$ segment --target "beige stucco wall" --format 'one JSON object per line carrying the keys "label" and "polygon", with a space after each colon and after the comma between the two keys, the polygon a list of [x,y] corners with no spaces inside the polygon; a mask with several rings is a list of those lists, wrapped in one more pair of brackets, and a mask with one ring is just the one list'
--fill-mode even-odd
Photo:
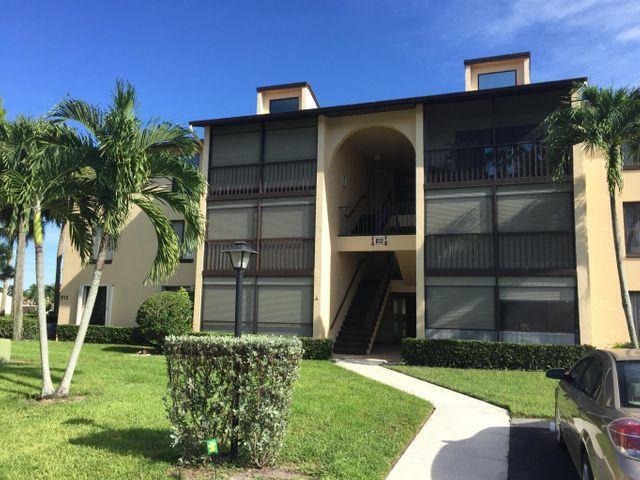
{"label": "beige stucco wall", "polygon": [[[416,109],[389,112],[339,117],[320,117],[318,124],[318,156],[317,179],[316,228],[316,252],[314,274],[314,336],[329,336],[331,322],[336,313],[364,251],[370,250],[370,240],[338,238],[340,223],[339,206],[354,205],[365,190],[363,175],[367,167],[358,157],[351,154],[347,140],[356,133],[372,127],[384,127],[392,129],[405,136],[416,149]],[[414,236],[407,236],[408,240],[397,240],[402,243],[401,250],[412,250],[416,244]],[[347,186],[342,182],[347,176]],[[366,249],[364,243],[369,243]]]}
{"label": "beige stucco wall", "polygon": [[519,58],[500,61],[477,64],[465,65],[465,91],[478,90],[478,74],[488,73],[512,70],[516,70],[516,81],[517,85],[527,84],[531,83],[530,72],[530,58]]}
{"label": "beige stucco wall", "polygon": [[297,87],[292,88],[273,90],[268,90],[257,93],[257,101],[256,114],[268,114],[269,112],[270,101],[275,99],[290,98],[295,97],[299,99],[299,105],[301,110],[316,108],[319,108],[309,88],[305,87]]}
{"label": "beige stucco wall", "polygon": [[[139,305],[152,294],[161,290],[161,285],[190,286],[194,285],[194,263],[181,263],[176,273],[158,285],[144,285],[144,281],[154,258],[157,244],[154,231],[150,223],[137,207],[134,207],[128,224],[123,232],[118,248],[114,253],[112,263],[106,264],[100,284],[111,287],[110,313],[107,318],[107,325],[118,326],[135,326],[135,317]],[[79,297],[82,287],[90,284],[93,272],[93,263],[82,267],[79,257],[67,238],[63,262],[59,324],[74,324],[79,321],[78,308],[81,304]],[[174,213],[171,219],[180,219]]]}
{"label": "beige stucco wall", "polygon": [[[580,145],[574,148],[574,191],[576,227],[576,248],[580,325],[580,342],[602,347],[610,346],[618,342],[629,341],[622,304],[614,252],[608,189],[605,171],[605,163],[600,152],[585,153]],[[624,232],[622,213],[622,198],[639,197],[638,180],[625,172],[625,187],[622,195],[618,200],[618,208],[621,232]],[[634,259],[628,259],[624,262],[630,289],[640,288],[638,270],[638,265]]]}

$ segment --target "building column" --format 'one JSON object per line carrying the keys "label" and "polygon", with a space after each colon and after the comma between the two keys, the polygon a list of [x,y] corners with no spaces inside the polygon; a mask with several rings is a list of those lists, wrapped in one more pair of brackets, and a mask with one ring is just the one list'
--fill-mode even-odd
{"label": "building column", "polygon": [[416,105],[416,113],[415,124],[416,128],[415,137],[415,161],[416,167],[415,171],[416,177],[415,204],[416,243],[416,338],[425,338],[425,320],[426,316],[425,289],[425,272],[424,268],[425,262],[425,221],[424,160],[425,140],[424,125],[423,104]]}
{"label": "building column", "polygon": [[316,210],[315,243],[313,309],[313,336],[325,338],[329,336],[330,330],[330,298],[331,276],[331,243],[327,205],[327,187],[325,181],[325,173],[329,159],[325,158],[325,146],[326,120],[325,116],[319,116],[317,131],[317,165],[316,188]]}
{"label": "building column", "polygon": [[[193,318],[192,327],[194,331],[200,331],[202,320],[203,284],[204,256],[206,237],[205,241],[200,243],[194,255],[194,289],[193,312]],[[205,127],[203,147],[200,159],[200,170],[205,179],[208,179],[209,155],[211,131],[211,127]],[[200,210],[205,219],[205,227],[207,223],[207,205],[208,189],[200,200]]]}

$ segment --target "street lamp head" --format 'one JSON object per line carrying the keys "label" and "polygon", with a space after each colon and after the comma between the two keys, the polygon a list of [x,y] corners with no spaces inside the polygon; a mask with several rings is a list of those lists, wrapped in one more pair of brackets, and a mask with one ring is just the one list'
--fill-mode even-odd
{"label": "street lamp head", "polygon": [[251,256],[257,254],[257,251],[249,246],[247,242],[239,241],[235,243],[230,247],[222,251],[228,254],[232,265],[235,270],[245,270],[248,266]]}

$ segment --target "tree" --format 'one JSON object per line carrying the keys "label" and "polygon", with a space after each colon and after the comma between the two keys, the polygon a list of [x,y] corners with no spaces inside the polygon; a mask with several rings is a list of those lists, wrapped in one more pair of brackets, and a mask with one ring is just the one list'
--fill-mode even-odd
{"label": "tree", "polygon": [[[104,110],[77,99],[67,99],[52,109],[51,118],[58,121],[78,122],[87,133],[78,133],[79,141],[75,144],[87,147],[82,154],[93,172],[88,191],[94,210],[92,229],[98,241],[97,255],[92,280],[71,355],[62,380],[56,391],[56,396],[65,397],[69,395],[70,387],[94,306],[108,248],[117,249],[119,240],[134,206],[138,207],[150,222],[156,234],[157,250],[146,281],[156,282],[172,274],[178,266],[181,253],[194,249],[204,239],[204,219],[199,208],[200,199],[205,194],[206,182],[197,168],[186,161],[199,152],[199,142],[188,129],[167,123],[152,122],[144,125],[136,115],[137,100],[134,88],[128,83],[118,81],[109,107]],[[181,246],[160,203],[181,215],[185,220],[184,240]]]}
{"label": "tree", "polygon": [[37,302],[37,285],[35,284],[31,284],[23,293],[23,299],[28,300],[34,304],[38,303]]}
{"label": "tree", "polygon": [[610,213],[617,269],[623,308],[631,342],[638,349],[638,341],[623,264],[624,256],[616,205],[617,195],[623,188],[622,168],[623,164],[623,148],[628,149],[629,154],[637,156],[640,151],[640,89],[636,88],[600,88],[596,86],[578,85],[573,91],[567,108],[561,108],[550,115],[545,122],[545,138],[547,157],[554,169],[556,179],[561,178],[571,159],[571,146],[581,144],[587,153],[592,153],[597,150],[603,153],[609,193]]}
{"label": "tree", "polygon": [[0,238],[0,279],[3,283],[0,310],[0,315],[5,315],[5,308],[7,299],[8,285],[8,280],[13,278],[14,270],[11,264],[13,249],[11,244]]}
{"label": "tree", "polygon": [[82,197],[87,178],[80,157],[74,157],[80,149],[60,148],[60,144],[77,141],[77,136],[70,128],[43,120],[19,116],[13,122],[5,123],[0,136],[3,145],[2,168],[0,175],[0,187],[3,201],[15,211],[14,223],[18,224],[18,247],[15,282],[14,313],[21,321],[22,288],[24,264],[24,252],[28,225],[31,224],[35,255],[36,277],[35,293],[32,286],[26,293],[28,297],[36,297],[37,304],[42,374],[42,386],[41,397],[46,398],[55,394],[50,374],[46,321],[46,302],[44,280],[44,252],[43,248],[44,226],[43,211],[50,210],[74,222],[74,235],[72,239],[83,254],[90,250],[90,229],[86,220],[89,216],[74,204],[74,200]]}

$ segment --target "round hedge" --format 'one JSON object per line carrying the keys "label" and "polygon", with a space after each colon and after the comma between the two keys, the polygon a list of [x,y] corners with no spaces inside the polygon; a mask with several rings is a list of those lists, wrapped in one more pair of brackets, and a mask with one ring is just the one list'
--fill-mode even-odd
{"label": "round hedge", "polygon": [[164,343],[165,337],[172,335],[185,335],[191,331],[193,310],[192,303],[186,291],[182,289],[178,291],[166,291],[154,294],[142,303],[137,312],[136,321],[140,327],[140,333],[145,341],[154,346],[161,347]]}

